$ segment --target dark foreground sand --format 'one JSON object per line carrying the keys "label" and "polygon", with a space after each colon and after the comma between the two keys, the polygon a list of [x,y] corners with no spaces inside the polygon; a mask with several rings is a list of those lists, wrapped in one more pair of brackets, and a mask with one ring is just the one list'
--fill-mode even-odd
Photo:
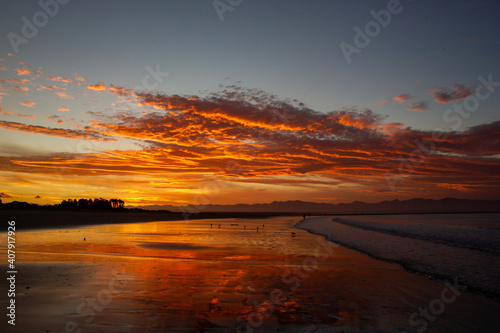
{"label": "dark foreground sand", "polygon": [[20,265],[19,270],[23,277],[17,284],[17,326],[12,328],[3,319],[0,326],[2,332],[184,332],[236,332],[241,318],[245,324],[239,331],[274,332],[413,332],[427,324],[425,332],[495,332],[497,320],[493,317],[500,309],[499,303],[463,292],[437,316],[430,315],[431,320],[427,320],[421,315],[414,317],[417,324],[413,327],[407,323],[412,312],[417,313],[419,307],[428,311],[429,301],[439,298],[446,285],[430,280],[422,283],[422,278],[400,270],[384,262],[375,268],[368,259],[356,256],[349,262],[342,251],[336,257],[338,267],[327,270],[323,268],[313,272],[305,272],[302,279],[298,274],[290,274],[289,278],[298,280],[298,285],[283,283],[281,276],[289,270],[285,264],[280,266],[223,262],[211,264],[169,261],[138,260],[133,262],[104,261],[88,262],[45,262]]}

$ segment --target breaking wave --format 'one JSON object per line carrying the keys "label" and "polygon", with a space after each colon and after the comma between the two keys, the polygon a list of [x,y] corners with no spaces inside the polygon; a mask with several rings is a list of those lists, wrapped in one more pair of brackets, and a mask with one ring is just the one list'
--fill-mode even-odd
{"label": "breaking wave", "polygon": [[378,259],[398,263],[408,271],[445,280],[457,280],[470,291],[479,293],[500,299],[500,230],[496,228],[456,225],[404,224],[398,224],[325,217],[302,220],[296,227],[324,236],[331,241]]}

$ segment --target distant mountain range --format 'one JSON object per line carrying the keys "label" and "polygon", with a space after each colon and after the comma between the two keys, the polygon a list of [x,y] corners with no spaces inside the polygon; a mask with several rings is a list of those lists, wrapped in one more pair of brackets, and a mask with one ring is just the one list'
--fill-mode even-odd
{"label": "distant mountain range", "polygon": [[148,210],[166,210],[174,212],[241,212],[286,213],[295,213],[302,214],[306,213],[323,214],[379,214],[402,213],[441,213],[464,212],[500,212],[500,200],[491,201],[487,200],[473,200],[449,198],[444,198],[439,200],[414,198],[416,199],[404,200],[383,201],[378,203],[368,203],[356,201],[348,204],[343,203],[337,204],[321,203],[298,201],[275,201],[271,203],[263,204],[210,205],[197,207],[191,206],[154,205],[138,207]]}

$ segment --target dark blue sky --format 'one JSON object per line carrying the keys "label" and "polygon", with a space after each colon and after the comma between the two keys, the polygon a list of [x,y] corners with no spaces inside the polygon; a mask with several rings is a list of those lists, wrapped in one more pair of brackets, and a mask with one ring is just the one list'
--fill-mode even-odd
{"label": "dark blue sky", "polygon": [[[362,28],[373,19],[369,12],[387,9],[387,1],[258,1],[243,1],[232,11],[225,12],[221,22],[211,1],[150,1],[146,3],[137,1],[72,1],[61,7],[58,14],[48,22],[28,44],[21,44],[15,59],[63,76],[79,73],[91,81],[130,86],[140,84],[146,67],[158,65],[171,76],[157,89],[182,94],[216,89],[218,84],[241,82],[243,86],[262,89],[285,98],[295,98],[318,110],[327,111],[351,106],[372,108],[392,117],[394,121],[414,123],[416,127],[430,128],[439,120],[444,110],[443,105],[435,105],[426,90],[434,86],[477,85],[477,75],[499,74],[499,24],[496,16],[500,11],[500,4],[496,1],[401,1],[402,12],[392,16],[391,20],[360,54],[353,54],[351,64],[347,63],[339,46],[342,41],[353,44],[354,26]],[[1,54],[5,58],[12,48],[6,36],[8,32],[19,33],[22,27],[22,16],[29,18],[40,9],[35,1],[17,1],[2,3],[0,27],[3,35]],[[402,105],[378,107],[373,105],[376,101],[407,93],[430,105],[427,114],[409,114]],[[493,101],[488,101],[472,121],[474,124],[493,119]]]}

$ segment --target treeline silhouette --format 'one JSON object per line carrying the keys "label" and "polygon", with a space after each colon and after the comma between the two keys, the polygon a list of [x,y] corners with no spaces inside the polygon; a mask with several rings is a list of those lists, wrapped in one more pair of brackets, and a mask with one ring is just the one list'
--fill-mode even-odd
{"label": "treeline silhouette", "polygon": [[96,198],[92,199],[73,199],[63,200],[59,205],[59,207],[64,208],[92,209],[111,209],[124,208],[125,201],[118,199],[111,199],[109,200],[101,198]]}
{"label": "treeline silhouette", "polygon": [[120,199],[105,199],[101,198],[87,199],[72,199],[64,200],[59,204],[49,205],[45,205],[41,206],[37,204],[31,204],[26,202],[14,201],[7,203],[3,203],[0,197],[0,207],[5,209],[14,208],[41,208],[64,209],[94,209],[98,210],[119,209],[124,209],[125,202]]}

